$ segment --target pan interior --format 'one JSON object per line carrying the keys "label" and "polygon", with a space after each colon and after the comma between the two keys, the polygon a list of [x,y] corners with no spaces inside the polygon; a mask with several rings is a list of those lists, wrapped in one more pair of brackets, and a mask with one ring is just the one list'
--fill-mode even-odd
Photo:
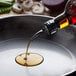
{"label": "pan interior", "polygon": [[25,53],[26,46],[27,40],[23,38],[17,38],[15,39],[11,39],[1,42],[0,43],[0,76],[61,76],[65,74],[67,74],[73,71],[74,71],[75,67],[74,60],[74,58],[71,52],[66,48],[54,42],[46,40],[40,39],[34,40],[31,44],[29,49],[30,51],[28,52],[32,52],[37,53],[43,56],[44,58],[44,62],[41,64],[37,66],[29,67],[22,66],[17,64],[15,61],[15,57],[20,54],[23,53]]}

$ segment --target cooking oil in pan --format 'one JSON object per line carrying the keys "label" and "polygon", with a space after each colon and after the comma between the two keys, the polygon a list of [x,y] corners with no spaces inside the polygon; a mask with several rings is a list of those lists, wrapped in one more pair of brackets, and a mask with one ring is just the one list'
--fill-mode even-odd
{"label": "cooking oil in pan", "polygon": [[35,34],[33,36],[28,42],[27,44],[26,53],[21,54],[16,57],[15,59],[18,64],[25,66],[34,66],[38,65],[42,63],[44,59],[43,56],[39,55],[41,54],[33,53],[28,53],[28,49],[30,45],[31,41],[37,37],[38,37],[38,35],[43,31],[41,30],[39,31]]}
{"label": "cooking oil in pan", "polygon": [[[66,76],[63,74],[68,74],[74,71],[75,71],[75,65],[74,60],[75,60],[72,53],[66,48],[57,43],[43,39],[36,40],[36,42],[34,41],[32,41],[32,44],[29,49],[29,52],[37,53],[36,55],[40,56],[38,55],[41,54],[44,58],[44,59],[43,63],[37,66],[32,67],[28,67],[17,65],[15,61],[14,57],[20,53],[18,52],[22,52],[26,53],[24,52],[25,44],[26,40],[23,38],[19,38],[17,39],[12,39],[4,41],[0,43],[0,59],[1,57],[0,62],[0,76],[12,76],[10,75],[15,76]],[[30,55],[30,57],[34,57],[32,56],[31,55],[35,55],[34,54],[30,54]],[[24,54],[23,56],[21,53],[22,57],[26,55]],[[28,56],[27,54],[27,58],[28,60]],[[46,69],[43,68],[45,67]],[[4,47],[5,45],[5,49]]]}
{"label": "cooking oil in pan", "polygon": [[[26,54],[25,53],[18,55],[16,58],[16,62],[21,65],[26,66],[35,66],[41,64],[43,62],[43,58],[40,54],[34,53],[30,53]],[[25,55],[27,55],[27,60],[25,59]]]}

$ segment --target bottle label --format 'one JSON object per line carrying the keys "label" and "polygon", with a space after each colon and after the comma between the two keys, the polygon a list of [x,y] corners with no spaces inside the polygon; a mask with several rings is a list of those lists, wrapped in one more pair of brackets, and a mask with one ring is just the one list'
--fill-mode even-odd
{"label": "bottle label", "polygon": [[60,21],[59,25],[60,23],[60,29],[62,29],[68,26],[69,26],[69,22],[67,18],[63,19],[65,20]]}

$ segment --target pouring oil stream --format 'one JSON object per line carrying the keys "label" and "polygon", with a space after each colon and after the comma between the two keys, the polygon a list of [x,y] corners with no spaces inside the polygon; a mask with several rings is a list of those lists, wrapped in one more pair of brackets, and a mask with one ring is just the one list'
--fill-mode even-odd
{"label": "pouring oil stream", "polygon": [[[56,33],[57,31],[65,28],[69,26],[71,25],[69,24],[76,24],[76,13],[75,15],[76,11],[75,9],[71,9],[74,8],[76,8],[76,0],[69,0],[66,6],[66,8],[64,12],[53,19],[49,20],[46,22],[44,24],[43,28],[33,35],[29,40],[27,46],[25,57],[25,63],[27,63],[28,49],[32,40],[37,39],[35,38],[39,37],[40,34],[44,32],[48,34],[49,35]],[[68,8],[71,6],[73,8]],[[70,10],[71,10],[71,11],[70,12]]]}

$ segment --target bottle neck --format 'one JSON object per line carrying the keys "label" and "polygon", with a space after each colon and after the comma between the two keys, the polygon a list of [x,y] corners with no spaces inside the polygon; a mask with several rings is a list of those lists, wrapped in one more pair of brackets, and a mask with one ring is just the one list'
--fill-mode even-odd
{"label": "bottle neck", "polygon": [[45,32],[47,32],[49,34],[53,34],[58,30],[62,29],[69,26],[71,23],[70,16],[67,16],[65,13],[65,12],[61,14],[56,17],[55,18],[48,21],[44,23],[45,27],[43,28],[45,28]]}

